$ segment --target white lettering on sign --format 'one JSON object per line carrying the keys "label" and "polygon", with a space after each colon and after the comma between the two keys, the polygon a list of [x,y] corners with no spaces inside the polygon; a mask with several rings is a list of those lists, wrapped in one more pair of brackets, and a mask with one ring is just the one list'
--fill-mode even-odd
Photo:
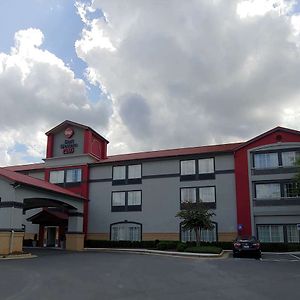
{"label": "white lettering on sign", "polygon": [[61,144],[60,146],[61,150],[62,148],[63,154],[71,154],[75,152],[75,148],[79,147],[78,146],[77,142],[76,144],[73,138],[72,140],[65,140],[64,144]]}

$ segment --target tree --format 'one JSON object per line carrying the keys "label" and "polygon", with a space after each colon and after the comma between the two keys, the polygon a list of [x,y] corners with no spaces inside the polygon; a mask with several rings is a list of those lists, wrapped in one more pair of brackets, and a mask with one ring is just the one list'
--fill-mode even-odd
{"label": "tree", "polygon": [[176,216],[183,220],[181,224],[183,230],[194,230],[196,237],[197,246],[201,245],[200,244],[201,238],[201,229],[205,229],[210,230],[214,228],[214,225],[211,219],[215,214],[209,210],[205,204],[201,202],[197,203],[185,202],[183,205],[183,209],[176,214]]}

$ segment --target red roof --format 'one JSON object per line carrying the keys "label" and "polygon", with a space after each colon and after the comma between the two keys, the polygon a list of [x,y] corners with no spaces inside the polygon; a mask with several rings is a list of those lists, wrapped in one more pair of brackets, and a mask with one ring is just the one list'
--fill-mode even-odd
{"label": "red roof", "polygon": [[136,160],[156,158],[174,157],[178,156],[189,155],[200,154],[224,152],[232,152],[238,147],[244,143],[231,143],[227,144],[213,145],[207,146],[193,147],[173,149],[154,151],[125,154],[118,155],[108,156],[108,158],[92,164],[106,163],[130,160]]}
{"label": "red roof", "polygon": [[44,170],[45,168],[45,163],[35,163],[33,164],[19,165],[3,167],[6,169],[12,171],[17,171],[15,172],[21,171],[40,170]]}
{"label": "red roof", "polygon": [[42,180],[31,177],[20,173],[9,170],[4,168],[0,168],[0,176],[5,178],[11,181],[22,184],[33,186],[37,188],[49,191],[81,199],[85,199],[85,198],[61,187]]}
{"label": "red roof", "polygon": [[42,218],[48,215],[54,216],[56,218],[62,220],[68,220],[68,214],[65,213],[65,212],[44,208],[43,210],[32,216],[27,219],[27,221],[34,221],[38,219]]}
{"label": "red roof", "polygon": [[275,132],[280,131],[286,132],[292,134],[300,135],[300,131],[283,127],[279,126],[276,127],[261,134],[243,143],[234,150],[238,150],[258,140]]}

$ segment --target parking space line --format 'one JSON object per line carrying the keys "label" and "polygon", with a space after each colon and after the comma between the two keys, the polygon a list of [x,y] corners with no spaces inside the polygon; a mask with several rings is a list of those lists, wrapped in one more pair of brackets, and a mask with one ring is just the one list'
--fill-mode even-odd
{"label": "parking space line", "polygon": [[300,257],[297,256],[293,254],[288,254],[291,256],[297,259],[297,261],[300,261]]}

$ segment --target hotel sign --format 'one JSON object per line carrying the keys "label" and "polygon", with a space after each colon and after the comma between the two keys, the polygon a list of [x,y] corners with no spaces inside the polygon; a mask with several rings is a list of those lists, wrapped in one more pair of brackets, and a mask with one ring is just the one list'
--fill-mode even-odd
{"label": "hotel sign", "polygon": [[71,128],[69,127],[65,129],[64,134],[64,136],[68,139],[65,139],[64,143],[60,145],[60,147],[62,150],[63,154],[71,154],[75,152],[75,148],[79,147],[78,146],[74,139],[70,139],[74,134],[74,130]]}

